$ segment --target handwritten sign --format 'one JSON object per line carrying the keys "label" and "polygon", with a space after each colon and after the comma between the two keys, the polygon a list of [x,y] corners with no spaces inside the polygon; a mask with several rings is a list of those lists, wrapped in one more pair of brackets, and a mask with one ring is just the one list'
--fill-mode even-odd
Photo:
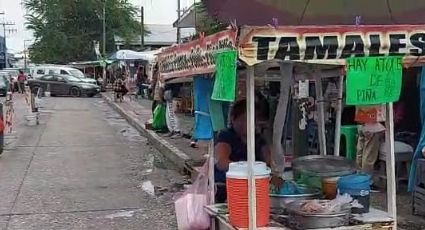
{"label": "handwritten sign", "polygon": [[402,81],[402,72],[403,68],[402,63],[402,57],[398,56],[391,57],[371,57],[351,58],[347,59],[347,69],[346,94],[347,98],[346,103],[350,105],[368,105],[394,102],[399,100]]}
{"label": "handwritten sign", "polygon": [[159,70],[162,78],[165,80],[178,77],[183,77],[211,73],[215,72],[215,61],[214,54],[218,51],[222,50],[223,51],[230,49],[236,49],[236,42],[237,32],[234,30],[226,30],[196,40],[167,48],[163,50],[158,55]]}
{"label": "handwritten sign", "polygon": [[237,52],[233,50],[230,51],[226,51],[217,53],[215,57],[216,69],[215,81],[212,95],[211,99],[215,100],[224,101],[235,101],[236,75]]}

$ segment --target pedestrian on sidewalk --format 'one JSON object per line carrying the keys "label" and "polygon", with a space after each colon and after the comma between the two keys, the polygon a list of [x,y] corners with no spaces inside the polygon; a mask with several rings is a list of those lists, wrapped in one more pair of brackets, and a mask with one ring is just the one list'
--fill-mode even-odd
{"label": "pedestrian on sidewalk", "polygon": [[19,72],[19,74],[17,79],[18,81],[18,88],[20,93],[23,94],[25,91],[25,81],[27,81],[27,77],[21,69]]}
{"label": "pedestrian on sidewalk", "polygon": [[144,91],[146,88],[146,86],[144,85],[147,81],[147,77],[145,69],[143,65],[140,65],[138,69],[136,74],[137,78],[136,81],[138,89],[138,95],[145,97],[145,95]]}
{"label": "pedestrian on sidewalk", "polygon": [[152,114],[153,114],[156,107],[159,104],[163,101],[163,89],[162,84],[159,73],[158,65],[157,63],[154,67],[153,71],[153,75],[150,88],[153,89],[153,93],[152,98],[153,96],[152,109]]}
{"label": "pedestrian on sidewalk", "polygon": [[122,102],[124,97],[128,92],[128,90],[126,86],[125,85],[124,81],[121,79],[117,79],[114,84],[114,86],[115,100],[118,101]]}
{"label": "pedestrian on sidewalk", "polygon": [[179,119],[178,118],[175,113],[174,102],[173,104],[173,99],[178,93],[178,87],[175,86],[171,84],[169,84],[165,86],[164,93],[164,98],[166,105],[166,119],[167,125],[169,132],[168,136],[173,137],[177,137],[181,136]]}

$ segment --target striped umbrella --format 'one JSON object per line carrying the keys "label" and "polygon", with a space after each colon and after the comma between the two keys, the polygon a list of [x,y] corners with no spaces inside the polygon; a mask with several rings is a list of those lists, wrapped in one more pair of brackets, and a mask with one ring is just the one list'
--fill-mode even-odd
{"label": "striped umbrella", "polygon": [[214,15],[221,21],[225,23],[235,20],[238,25],[258,25],[273,24],[274,19],[281,25],[352,25],[358,23],[369,25],[404,24],[425,24],[425,0],[202,0],[207,8],[210,15]]}

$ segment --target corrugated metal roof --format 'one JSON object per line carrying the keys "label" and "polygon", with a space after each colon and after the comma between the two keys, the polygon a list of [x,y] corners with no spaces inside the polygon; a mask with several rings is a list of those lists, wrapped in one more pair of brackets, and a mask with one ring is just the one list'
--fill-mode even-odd
{"label": "corrugated metal roof", "polygon": [[180,19],[181,20],[176,20],[173,24],[174,27],[185,28],[196,28],[197,22],[198,22],[207,16],[207,12],[197,12],[200,11],[196,9],[195,5],[191,5],[189,8],[184,11]]}

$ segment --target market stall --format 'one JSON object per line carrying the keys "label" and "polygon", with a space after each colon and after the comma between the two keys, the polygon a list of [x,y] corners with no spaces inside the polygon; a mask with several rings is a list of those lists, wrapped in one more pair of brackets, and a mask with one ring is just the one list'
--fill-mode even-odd
{"label": "market stall", "polygon": [[196,110],[194,100],[194,77],[199,76],[204,76],[212,80],[211,74],[215,72],[214,54],[227,49],[236,50],[236,30],[226,30],[224,31],[189,42],[173,46],[162,50],[162,52],[158,54],[158,60],[161,77],[165,84],[173,88],[177,88],[179,93],[175,96],[174,101],[177,112],[187,112],[191,113]]}
{"label": "market stall", "polygon": [[98,76],[102,74],[102,67],[105,63],[106,66],[109,66],[113,64],[115,62],[111,60],[104,60],[106,61],[100,60],[96,61],[90,61],[72,62],[68,64],[73,67],[81,70],[86,76],[97,79],[97,75]]}
{"label": "market stall", "polygon": [[[352,26],[300,27],[243,27],[240,38],[239,47],[239,58],[247,64],[247,127],[255,127],[254,104],[254,80],[258,66],[278,64],[281,71],[281,96],[276,115],[274,126],[274,130],[281,130],[286,124],[282,120],[286,113],[288,102],[288,96],[295,79],[309,79],[315,81],[318,112],[318,126],[319,148],[322,156],[327,155],[326,148],[324,117],[321,82],[326,77],[340,77],[339,100],[338,104],[341,109],[343,78],[347,74],[347,98],[350,103],[357,105],[386,104],[386,128],[385,133],[387,153],[386,158],[387,198],[387,213],[371,208],[369,212],[361,214],[350,214],[347,222],[338,229],[380,229],[397,228],[394,145],[393,118],[393,102],[398,100],[400,83],[396,83],[401,77],[402,62],[405,66],[417,62],[421,62],[424,52],[422,42],[425,26],[406,26]],[[249,208],[248,209],[249,229],[256,229],[258,218],[258,208],[264,211],[263,207],[266,203],[258,203],[259,196],[257,192],[256,179],[254,175],[255,150],[255,137],[254,128],[249,128],[247,138],[248,154],[247,171]],[[206,208],[207,212],[219,222],[220,229],[239,229],[231,225],[227,206],[222,204],[215,204]],[[294,219],[294,215],[273,215],[268,229],[288,229],[294,226],[288,226],[288,219]],[[274,131],[273,139],[278,141],[273,150],[282,151],[281,145],[282,133]],[[371,76],[395,77],[373,83]],[[363,85],[350,82],[353,77],[358,77],[364,81]],[[335,136],[335,144],[339,142],[339,125],[336,123]],[[334,149],[334,156],[339,154],[338,144]],[[337,123],[340,123],[340,108],[337,112]],[[371,66],[361,65],[369,61],[375,65]]]}

